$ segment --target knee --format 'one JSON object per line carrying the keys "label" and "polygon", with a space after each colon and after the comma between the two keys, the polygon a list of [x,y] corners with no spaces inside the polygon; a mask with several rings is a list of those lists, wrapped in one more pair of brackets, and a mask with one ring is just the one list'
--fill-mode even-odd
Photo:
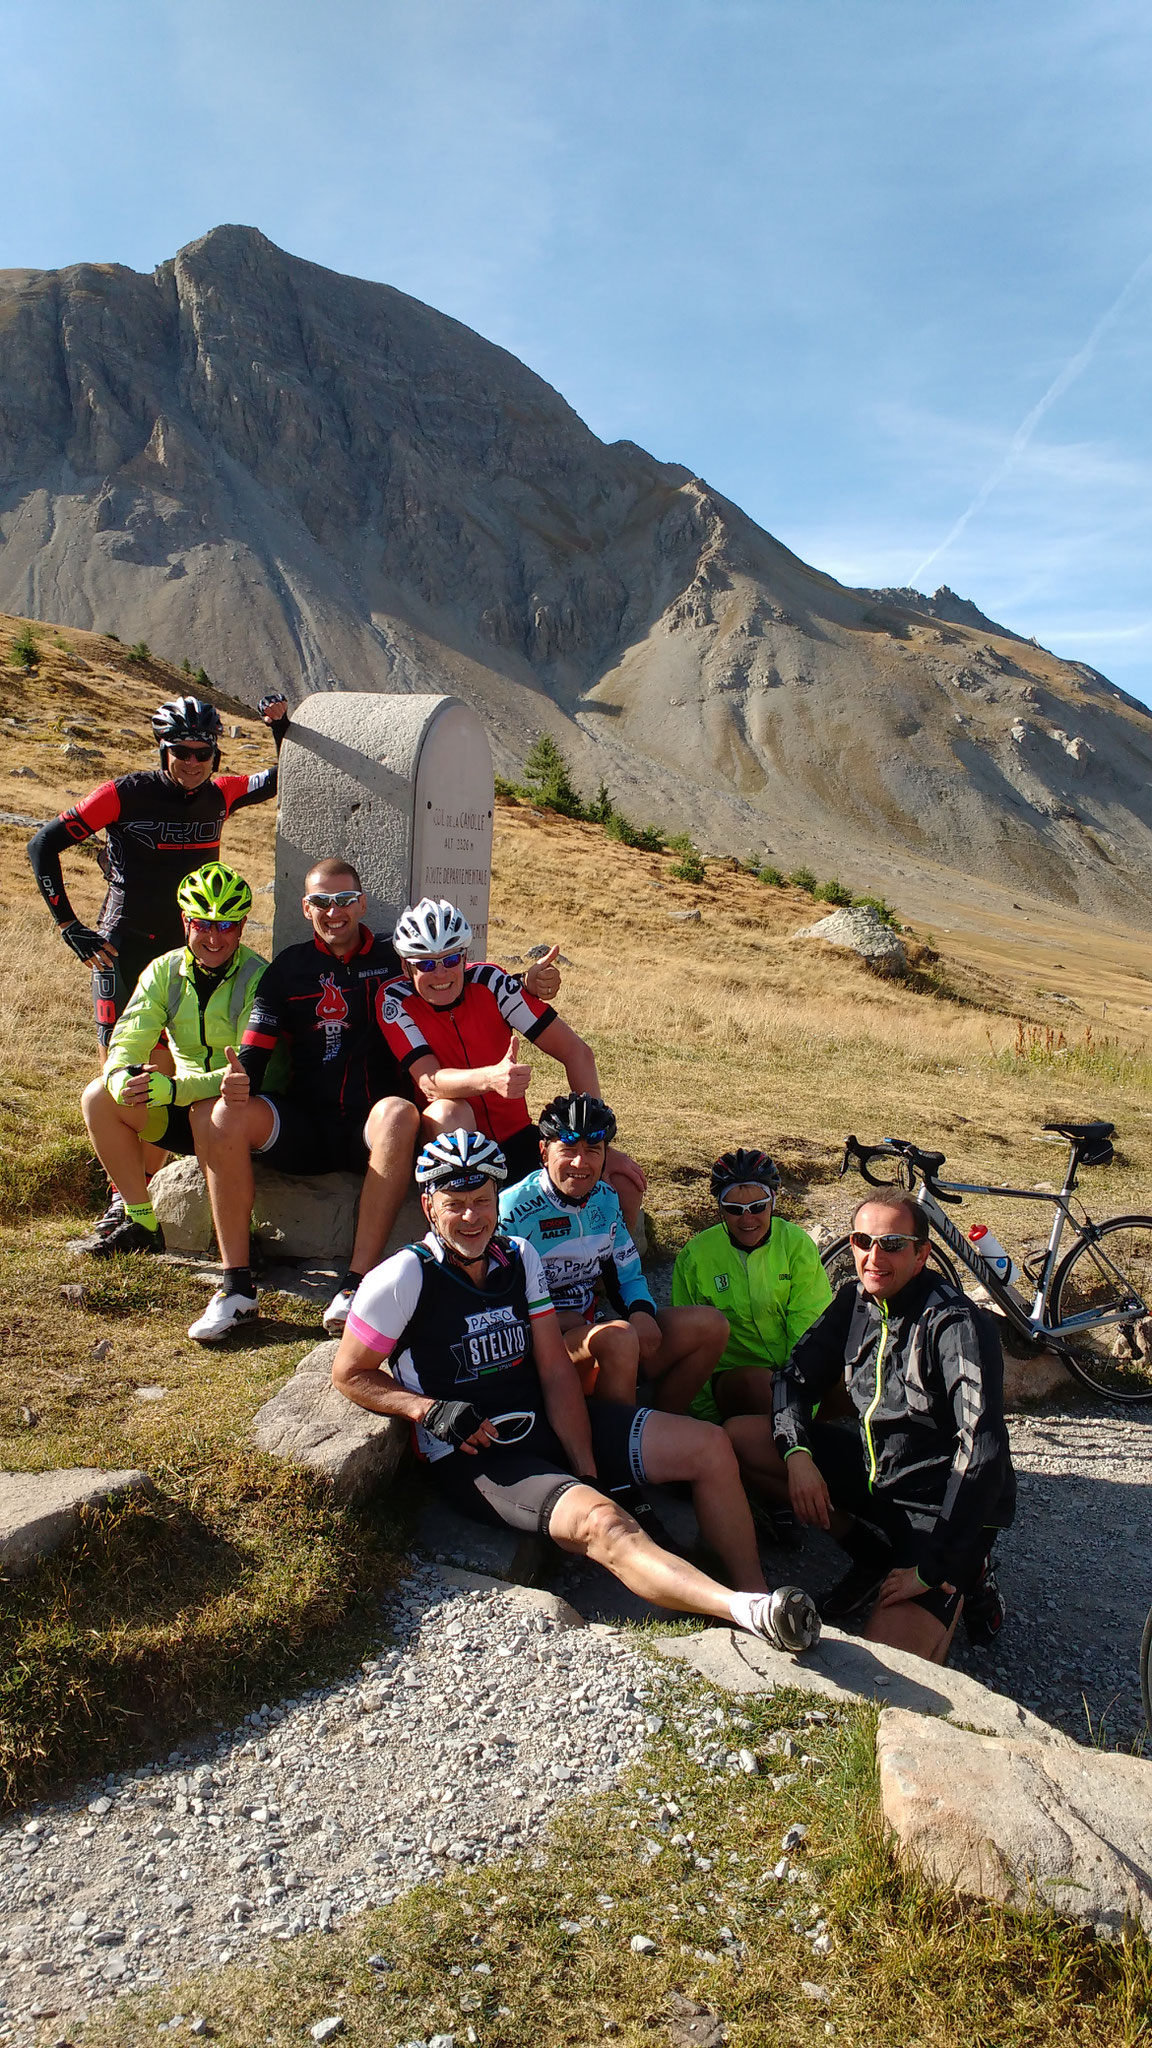
{"label": "knee", "polygon": [[111,1101],[102,1079],[98,1077],[87,1084],[82,1093],[81,1100],[82,1113],[87,1124],[91,1124],[93,1113],[99,1115],[103,1103]]}
{"label": "knee", "polygon": [[693,1461],[693,1478],[719,1482],[739,1482],[739,1463],[734,1439],[728,1426],[692,1421],[692,1438],[688,1448]]}
{"label": "knee", "polygon": [[374,1104],[369,1114],[364,1132],[365,1140],[370,1148],[379,1145],[391,1150],[402,1147],[413,1148],[420,1129],[420,1113],[414,1104],[400,1097],[385,1097]]}
{"label": "knee", "polygon": [[588,1347],[597,1363],[602,1367],[609,1366],[630,1367],[638,1364],[640,1352],[639,1337],[633,1326],[624,1322],[613,1322],[595,1326],[590,1335]]}
{"label": "knee", "polygon": [[422,1114],[422,1121],[425,1132],[434,1135],[453,1130],[474,1131],[476,1127],[474,1114],[467,1103],[441,1098],[426,1105]]}
{"label": "knee", "polygon": [[607,1562],[622,1543],[639,1532],[638,1525],[626,1511],[606,1496],[597,1496],[580,1515],[575,1534],[580,1546],[599,1561]]}

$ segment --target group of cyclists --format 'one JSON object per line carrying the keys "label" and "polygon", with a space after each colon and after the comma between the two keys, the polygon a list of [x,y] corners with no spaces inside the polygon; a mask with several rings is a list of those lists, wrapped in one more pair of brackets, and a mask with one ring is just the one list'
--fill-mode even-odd
{"label": "group of cyclists", "polygon": [[[795,1653],[817,1640],[821,1619],[854,1623],[870,1638],[942,1662],[962,1611],[972,1641],[991,1641],[1005,1612],[990,1561],[997,1532],[1012,1521],[1014,1485],[1002,1405],[1002,1361],[990,1319],[930,1269],[924,1217],[899,1189],[869,1195],[852,1220],[855,1277],[835,1297],[809,1234],[775,1213],[780,1172],[763,1149],[736,1147],[711,1168],[717,1221],[680,1250],[668,1308],[653,1300],[633,1238],[646,1184],[642,1170],[619,1146],[591,1048],[552,1007],[561,985],[554,947],[522,977],[469,957],[473,932],[456,905],[427,898],[404,909],[388,937],[368,930],[361,878],[340,854],[322,855],[305,876],[301,909],[311,934],[266,962],[242,942],[253,892],[218,855],[228,812],[275,795],[276,773],[220,775],[220,716],[208,702],[184,696],[154,714],[161,769],[110,781],[35,835],[28,852],[64,942],[90,967],[104,1070],[83,1092],[84,1120],[113,1188],[107,1210],[78,1250],[95,1258],[164,1250],[148,1179],[170,1153],[196,1153],[205,1171],[222,1267],[222,1283],[188,1335],[215,1344],[259,1316],[249,1243],[254,1158],[282,1175],[355,1171],[363,1180],[352,1253],[322,1321],[338,1340],[332,1380],[352,1403],[407,1420],[434,1489],[471,1517],[549,1536],[564,1550],[593,1558],[654,1605],[715,1617]],[[817,1604],[801,1586],[765,1584],[756,1520],[776,1547],[795,1544],[797,1523],[826,1528],[847,1552],[849,1570]],[[104,828],[110,889],[93,929],[76,919],[62,883],[60,851]],[[690,1487],[700,1534],[701,1563],[677,1549],[656,1518],[646,1489],[668,1483]],[[521,1037],[559,1063],[566,1085],[533,1122]],[[391,1258],[383,1254],[414,1173],[428,1232]],[[284,698],[260,704],[279,747],[289,721]]]}

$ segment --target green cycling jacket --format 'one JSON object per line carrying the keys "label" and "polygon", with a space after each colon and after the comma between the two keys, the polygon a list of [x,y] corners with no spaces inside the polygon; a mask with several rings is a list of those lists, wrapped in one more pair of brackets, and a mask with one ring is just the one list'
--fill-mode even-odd
{"label": "green cycling jacket", "polygon": [[728,1318],[730,1340],[714,1373],[691,1403],[691,1413],[713,1422],[721,1419],[712,1388],[718,1373],[739,1368],[778,1368],[786,1362],[793,1348],[832,1300],[832,1291],[815,1244],[801,1227],[775,1216],[767,1241],[749,1253],[735,1246],[722,1222],[690,1239],[676,1258],[672,1284],[673,1305],[714,1305]]}
{"label": "green cycling jacket", "polygon": [[115,1026],[103,1072],[104,1082],[130,1066],[147,1064],[161,1032],[166,1030],[175,1065],[175,1103],[182,1106],[218,1095],[227,1046],[238,1047],[258,985],[268,962],[242,943],[202,1005],[193,978],[194,958],[184,946],[160,955],[145,968],[125,1009]]}

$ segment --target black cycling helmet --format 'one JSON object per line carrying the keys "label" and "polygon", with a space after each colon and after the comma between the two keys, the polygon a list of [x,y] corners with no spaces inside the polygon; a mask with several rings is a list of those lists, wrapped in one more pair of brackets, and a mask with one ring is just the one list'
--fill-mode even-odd
{"label": "black cycling helmet", "polygon": [[570,1143],[582,1138],[610,1143],[616,1134],[617,1126],[614,1114],[601,1099],[588,1093],[573,1092],[553,1099],[540,1114],[538,1124],[541,1137],[545,1142],[557,1140]]}
{"label": "black cycling helmet", "polygon": [[761,1186],[774,1193],[780,1186],[780,1173],[775,1163],[767,1153],[759,1149],[738,1148],[721,1156],[712,1167],[710,1185],[712,1196],[719,1201],[725,1191],[735,1185],[747,1184]]}
{"label": "black cycling helmet", "polygon": [[214,767],[220,765],[219,741],[223,731],[222,721],[215,707],[203,700],[190,696],[185,696],[163,703],[152,716],[152,727],[155,738],[160,747],[162,764],[166,766],[166,748],[174,744],[212,744],[215,750]]}

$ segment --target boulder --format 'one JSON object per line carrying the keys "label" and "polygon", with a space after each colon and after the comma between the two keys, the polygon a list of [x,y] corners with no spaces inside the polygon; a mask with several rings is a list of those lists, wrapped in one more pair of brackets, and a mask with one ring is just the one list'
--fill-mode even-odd
{"label": "boulder", "polygon": [[378,1484],[394,1475],[407,1453],[410,1441],[408,1424],[399,1418],[378,1416],[355,1405],[331,1385],[331,1368],[338,1341],[327,1339],[306,1355],[294,1374],[254,1416],[251,1434],[256,1446],[267,1453],[305,1466],[327,1480],[338,1499],[351,1505],[367,1498]]}
{"label": "boulder", "polygon": [[99,1508],[125,1493],[154,1493],[154,1484],[145,1472],[135,1469],[105,1471],[93,1468],[71,1468],[35,1473],[0,1472],[0,1574],[14,1578],[30,1570],[37,1561],[60,1548],[75,1536],[81,1508]]}
{"label": "boulder", "polygon": [[794,938],[819,938],[836,947],[856,953],[873,972],[886,976],[898,976],[905,971],[907,963],[904,947],[897,933],[870,907],[840,908],[814,925],[797,931]]}
{"label": "boulder", "polygon": [[506,1526],[490,1526],[456,1512],[430,1484],[427,1498],[418,1520],[417,1541],[439,1562],[490,1578],[525,1586],[542,1587],[559,1570],[564,1561],[563,1555],[548,1538]]}
{"label": "boulder", "polygon": [[197,1254],[207,1253],[213,1244],[213,1223],[207,1190],[202,1172],[196,1158],[189,1156],[174,1159],[154,1174],[149,1185],[149,1192],[169,1250]]}
{"label": "boulder", "polygon": [[693,1634],[654,1639],[652,1647],[664,1656],[689,1665],[711,1683],[733,1693],[769,1693],[779,1688],[796,1688],[839,1701],[863,1698],[908,1709],[915,1715],[953,1720],[992,1734],[1024,1738],[1034,1743],[1071,1747],[1067,1737],[1012,1700],[993,1691],[961,1671],[936,1666],[912,1654],[870,1642],[825,1626],[815,1648],[798,1657],[772,1649],[767,1643],[742,1631],[713,1627]]}
{"label": "boulder", "polygon": [[882,1806],[901,1858],[942,1888],[1027,1910],[1041,1904],[1115,1939],[1134,1926],[1152,1935],[1152,1768],[1141,1758],[1079,1746],[980,1735],[893,1708],[880,1716],[877,1746]]}

